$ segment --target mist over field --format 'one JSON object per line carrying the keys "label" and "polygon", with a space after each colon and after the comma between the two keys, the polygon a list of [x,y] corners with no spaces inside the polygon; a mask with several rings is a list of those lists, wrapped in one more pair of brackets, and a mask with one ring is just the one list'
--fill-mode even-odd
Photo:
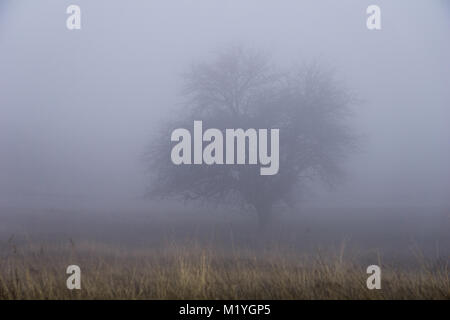
{"label": "mist over field", "polygon": [[[254,210],[223,205],[201,205],[197,202],[147,198],[147,190],[152,184],[150,176],[160,169],[150,167],[145,156],[150,145],[156,141],[171,147],[170,134],[162,141],[161,130],[166,122],[182,120],[186,110],[183,75],[196,63],[210,63],[229,48],[241,47],[269,58],[269,64],[287,70],[305,65],[317,65],[324,70],[332,70],[335,81],[356,100],[349,108],[351,115],[348,121],[358,145],[342,163],[342,178],[333,186],[314,180],[304,188],[292,189],[297,206],[285,208],[274,204],[272,232],[281,244],[297,252],[316,252],[321,245],[339,251],[344,246],[368,265],[378,259],[404,268],[419,252],[436,263],[448,265],[450,254],[450,40],[450,7],[446,1],[300,1],[288,0],[280,2],[262,0],[230,1],[162,1],[62,0],[18,1],[2,0],[0,4],[0,242],[6,251],[9,245],[66,243],[96,243],[133,249],[165,248],[166,241],[184,242],[190,240],[228,250],[237,246],[260,250],[260,235]],[[82,29],[69,31],[66,27],[66,9],[71,3],[81,6]],[[380,5],[382,30],[368,31],[366,8],[372,4]]]}

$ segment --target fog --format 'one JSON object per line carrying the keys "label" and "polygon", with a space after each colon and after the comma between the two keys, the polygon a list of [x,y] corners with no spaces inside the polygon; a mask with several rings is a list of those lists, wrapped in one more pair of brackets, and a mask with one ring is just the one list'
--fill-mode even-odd
{"label": "fog", "polygon": [[[354,109],[353,121],[361,138],[361,150],[346,161],[346,180],[331,190],[317,185],[304,200],[304,206],[333,207],[448,207],[450,184],[450,40],[450,7],[443,1],[315,1],[197,1],[50,1],[3,1],[0,5],[0,206],[5,207],[36,208],[153,208],[152,201],[142,200],[148,182],[142,156],[160,124],[177,112],[180,105],[181,75],[192,62],[208,59],[224,47],[237,44],[267,52],[276,63],[283,65],[315,61],[334,69],[337,77],[362,101]],[[381,7],[382,31],[369,31],[366,27],[366,7],[375,3]],[[66,9],[69,4],[78,4],[82,11],[82,30],[66,30]]]}

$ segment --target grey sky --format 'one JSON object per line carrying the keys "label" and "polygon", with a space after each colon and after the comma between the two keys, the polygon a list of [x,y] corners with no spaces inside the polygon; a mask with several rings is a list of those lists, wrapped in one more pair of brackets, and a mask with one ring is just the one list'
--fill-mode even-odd
{"label": "grey sky", "polygon": [[[3,1],[0,6],[0,201],[21,203],[33,195],[90,199],[134,199],[144,191],[143,166],[139,159],[157,124],[168,116],[179,101],[180,75],[191,62],[201,60],[223,47],[236,43],[267,51],[280,64],[316,60],[335,69],[336,75],[365,102],[355,108],[355,122],[364,140],[362,152],[352,157],[347,166],[348,177],[344,185],[332,192],[318,192],[311,202],[334,205],[448,205],[450,185],[450,36],[450,7],[441,1],[393,1],[263,1],[259,0],[231,1],[192,0],[188,1],[95,1],[75,0]],[[82,8],[82,31],[68,31],[65,26],[66,6],[77,3]],[[367,31],[365,9],[370,4],[379,4],[382,11],[382,31]]]}

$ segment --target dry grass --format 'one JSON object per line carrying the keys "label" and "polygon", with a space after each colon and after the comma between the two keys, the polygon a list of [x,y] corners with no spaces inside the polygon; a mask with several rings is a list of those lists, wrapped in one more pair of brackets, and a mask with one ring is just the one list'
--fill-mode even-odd
{"label": "dry grass", "polygon": [[[156,249],[128,249],[92,243],[76,244],[72,242],[66,245],[49,245],[44,247],[27,244],[18,247],[11,243],[0,251],[0,299],[450,299],[450,283],[448,262],[432,265],[421,259],[411,269],[399,268],[382,264],[382,290],[370,290],[366,288],[366,266],[344,253],[344,247],[308,256],[286,249],[272,247],[256,251],[243,248],[224,251],[194,243],[179,244],[168,242],[166,246]],[[71,291],[65,287],[66,279],[65,268],[71,264],[80,265],[82,272],[82,289]]]}

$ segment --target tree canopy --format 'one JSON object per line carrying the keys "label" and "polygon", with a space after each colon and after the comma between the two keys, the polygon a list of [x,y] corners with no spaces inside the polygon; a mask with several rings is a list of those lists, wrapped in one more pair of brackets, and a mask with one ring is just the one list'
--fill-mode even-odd
{"label": "tree canopy", "polygon": [[[272,216],[273,206],[277,204],[293,204],[303,186],[316,179],[330,184],[337,182],[342,175],[341,164],[354,148],[355,136],[350,125],[350,108],[354,101],[349,93],[336,80],[333,73],[320,67],[317,63],[291,68],[285,71],[273,65],[265,55],[241,48],[232,48],[221,53],[210,62],[193,65],[185,75],[183,95],[185,103],[178,117],[163,126],[161,135],[152,143],[147,159],[152,174],[150,192],[151,196],[173,197],[185,200],[194,200],[248,207],[256,212],[261,225],[266,226]],[[191,127],[194,120],[202,120],[207,127],[224,130],[228,128],[275,128],[279,129],[279,173],[271,176],[260,176],[259,167],[250,165],[175,165],[170,160],[171,146],[169,133],[176,128]]]}

